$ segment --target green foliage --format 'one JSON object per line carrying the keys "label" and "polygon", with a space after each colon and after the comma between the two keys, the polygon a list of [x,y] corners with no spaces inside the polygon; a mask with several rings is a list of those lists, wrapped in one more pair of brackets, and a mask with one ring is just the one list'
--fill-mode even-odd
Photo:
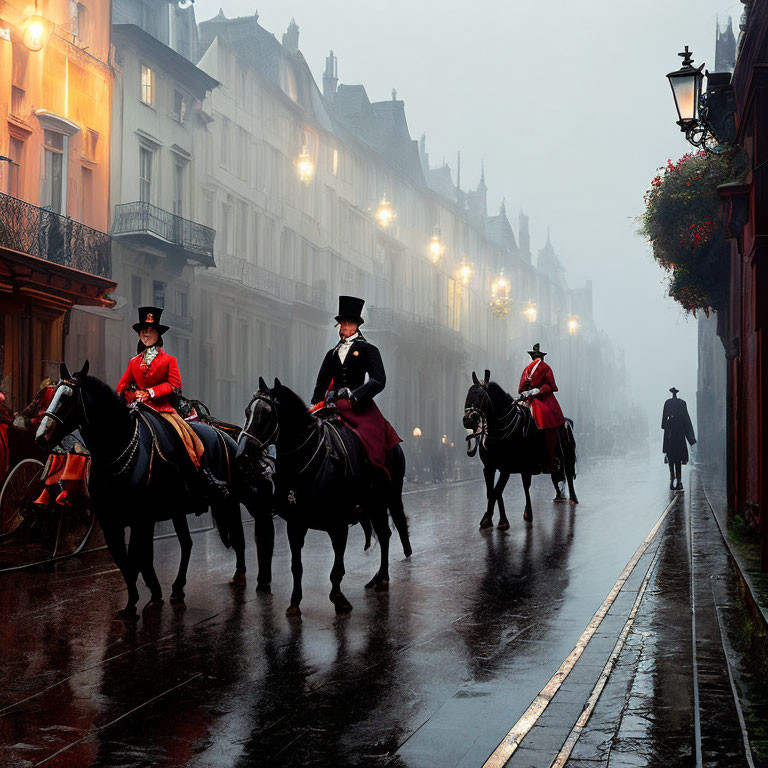
{"label": "green foliage", "polygon": [[670,160],[660,168],[644,197],[646,208],[640,219],[640,233],[651,243],[654,257],[669,274],[668,294],[690,312],[718,310],[726,306],[728,294],[730,250],[725,240],[721,218],[721,203],[716,187],[736,180],[741,174],[735,170],[734,153],[710,154],[702,152],[685,154],[675,164]]}

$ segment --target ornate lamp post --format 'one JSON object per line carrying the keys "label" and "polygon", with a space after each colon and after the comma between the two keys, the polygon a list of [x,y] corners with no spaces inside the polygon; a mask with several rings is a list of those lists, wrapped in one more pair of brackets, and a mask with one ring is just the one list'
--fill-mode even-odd
{"label": "ornate lamp post", "polygon": [[502,269],[499,274],[492,283],[490,308],[497,317],[502,317],[510,313],[510,281],[505,277]]}
{"label": "ornate lamp post", "polygon": [[34,13],[25,20],[24,27],[24,31],[22,41],[24,46],[30,51],[34,52],[39,51],[46,46],[56,25],[51,21],[39,14],[37,0],[35,1]]}
{"label": "ornate lamp post", "polygon": [[300,180],[305,186],[309,186],[314,178],[315,170],[315,165],[313,157],[308,151],[307,146],[305,145],[296,160],[296,164]]}
{"label": "ornate lamp post", "polygon": [[457,276],[464,286],[468,285],[474,274],[473,265],[469,262],[467,262],[466,258],[463,258],[457,271]]}
{"label": "ornate lamp post", "polygon": [[528,322],[532,324],[536,322],[537,318],[537,309],[536,304],[529,300],[529,302],[524,311],[524,315],[527,317]]}
{"label": "ornate lamp post", "polygon": [[678,118],[677,123],[689,143],[708,152],[719,154],[729,149],[735,136],[735,102],[729,73],[707,73],[707,92],[701,92],[704,78],[703,63],[698,67],[693,66],[692,53],[686,45],[684,51],[677,54],[683,58],[681,68],[667,74],[672,91]]}
{"label": "ornate lamp post", "polygon": [[435,227],[429,243],[428,249],[430,258],[433,264],[437,264],[444,254],[445,248],[441,241],[440,232],[440,227]]}
{"label": "ornate lamp post", "polygon": [[379,204],[375,213],[375,216],[379,224],[383,229],[387,229],[391,225],[394,220],[394,212],[391,203],[387,199],[386,194],[384,194]]}

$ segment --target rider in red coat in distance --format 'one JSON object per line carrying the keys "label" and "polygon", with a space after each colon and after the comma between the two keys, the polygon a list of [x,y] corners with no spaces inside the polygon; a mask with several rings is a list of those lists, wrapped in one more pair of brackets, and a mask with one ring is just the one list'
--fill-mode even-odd
{"label": "rider in red coat in distance", "polygon": [[531,409],[534,420],[538,427],[544,431],[547,444],[550,468],[554,467],[557,445],[557,431],[565,422],[563,414],[554,393],[558,391],[553,372],[549,365],[544,362],[544,357],[547,353],[540,351],[540,344],[536,343],[529,352],[532,362],[526,366],[522,374],[519,386],[519,394],[526,398]]}

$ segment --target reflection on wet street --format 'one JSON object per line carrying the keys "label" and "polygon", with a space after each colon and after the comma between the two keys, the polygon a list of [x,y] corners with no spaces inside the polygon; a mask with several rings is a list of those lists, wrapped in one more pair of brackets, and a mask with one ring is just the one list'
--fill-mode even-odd
{"label": "reflection on wet street", "polygon": [[[0,764],[4,766],[198,766],[305,765],[481,766],[570,652],[628,561],[670,501],[663,465],[627,476],[618,461],[583,467],[578,480],[581,505],[553,504],[548,477],[534,483],[535,520],[530,527],[522,522],[523,493],[515,477],[506,491],[511,530],[478,532],[477,525],[484,509],[484,486],[477,482],[416,488],[406,498],[415,554],[409,561],[393,555],[390,593],[375,593],[362,589],[377,567],[378,551],[364,553],[362,531],[352,530],[343,589],[355,607],[350,616],[337,617],[327,597],[332,554],[326,535],[310,531],[305,549],[303,617],[290,620],[284,614],[290,594],[289,554],[283,525],[278,523],[272,596],[255,592],[255,547],[249,545],[249,586],[231,586],[233,560],[214,532],[196,535],[185,608],[166,607],[130,627],[113,617],[124,601],[120,576],[104,551],[63,563],[54,571],[26,571],[0,576],[2,687],[0,691]],[[573,670],[591,689],[621,626],[610,621],[593,642],[606,654]],[[179,557],[175,539],[156,542],[157,571],[167,591]],[[689,696],[685,687],[673,678],[663,681],[670,695]],[[622,624],[632,601],[616,600]],[[683,595],[668,611],[686,611]],[[576,695],[574,720],[585,700]]]}

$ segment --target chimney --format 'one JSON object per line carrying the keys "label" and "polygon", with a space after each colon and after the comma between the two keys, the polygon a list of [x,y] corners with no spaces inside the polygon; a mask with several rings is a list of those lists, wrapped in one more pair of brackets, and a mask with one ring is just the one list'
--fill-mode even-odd
{"label": "chimney", "polygon": [[521,210],[519,214],[519,230],[518,239],[521,252],[530,259],[530,245],[529,218]]}
{"label": "chimney", "polygon": [[326,65],[323,80],[323,95],[327,100],[332,101],[337,91],[338,79],[337,59],[331,49],[330,54],[326,59]]}
{"label": "chimney", "polygon": [[296,54],[299,50],[299,28],[294,19],[292,19],[287,29],[286,33],[283,34],[282,41],[283,46],[291,53]]}

